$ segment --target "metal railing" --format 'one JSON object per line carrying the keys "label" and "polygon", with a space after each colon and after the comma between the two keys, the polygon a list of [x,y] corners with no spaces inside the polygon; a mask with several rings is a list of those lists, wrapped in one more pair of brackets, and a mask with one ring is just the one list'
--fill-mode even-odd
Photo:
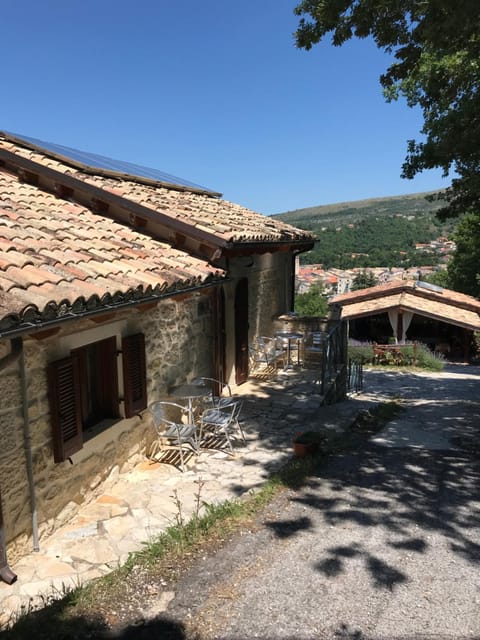
{"label": "metal railing", "polygon": [[323,349],[321,361],[320,387],[321,393],[327,402],[331,395],[335,395],[335,401],[346,394],[347,390],[347,366],[346,362],[347,356],[346,323],[342,322],[337,322],[329,331],[324,334],[322,344]]}
{"label": "metal railing", "polygon": [[363,389],[363,362],[359,361],[350,360],[348,367],[348,375],[347,388],[348,392],[353,393],[360,393]]}

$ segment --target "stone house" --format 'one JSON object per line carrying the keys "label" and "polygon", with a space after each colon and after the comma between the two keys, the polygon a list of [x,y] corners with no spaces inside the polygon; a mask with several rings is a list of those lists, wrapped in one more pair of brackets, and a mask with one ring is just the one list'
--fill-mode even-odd
{"label": "stone house", "polygon": [[38,546],[42,536],[67,521],[79,505],[114,469],[123,469],[145,455],[154,435],[146,408],[149,403],[166,395],[172,386],[205,374],[239,385],[248,378],[248,345],[254,334],[271,332],[276,317],[292,309],[296,255],[313,247],[312,235],[222,199],[220,194],[160,172],[5,133],[0,133],[0,372],[3,389],[0,404],[0,516],[0,529],[11,559]]}

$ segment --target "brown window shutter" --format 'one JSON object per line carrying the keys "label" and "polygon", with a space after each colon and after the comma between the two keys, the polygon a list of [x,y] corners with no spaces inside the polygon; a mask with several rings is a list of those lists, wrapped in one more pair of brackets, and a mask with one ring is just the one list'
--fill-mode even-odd
{"label": "brown window shutter", "polygon": [[79,379],[78,370],[78,362],[75,355],[61,360],[53,362],[48,365],[48,384],[53,436],[54,462],[62,462],[81,449],[83,444]]}
{"label": "brown window shutter", "polygon": [[139,333],[123,338],[122,343],[125,414],[127,418],[135,415],[147,407],[146,372],[145,339],[144,334]]}
{"label": "brown window shutter", "polygon": [[102,372],[102,377],[104,381],[103,390],[103,396],[109,400],[111,415],[117,417],[119,416],[119,398],[118,383],[117,356],[116,337],[115,336],[103,341],[103,348],[101,361],[98,366]]}

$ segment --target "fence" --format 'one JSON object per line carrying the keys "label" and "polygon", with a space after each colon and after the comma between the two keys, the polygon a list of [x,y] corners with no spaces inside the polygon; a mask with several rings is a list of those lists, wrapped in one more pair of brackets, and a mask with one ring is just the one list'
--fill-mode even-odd
{"label": "fence", "polygon": [[349,392],[354,393],[360,393],[363,389],[363,362],[359,361],[350,360],[348,368],[348,379],[347,388]]}

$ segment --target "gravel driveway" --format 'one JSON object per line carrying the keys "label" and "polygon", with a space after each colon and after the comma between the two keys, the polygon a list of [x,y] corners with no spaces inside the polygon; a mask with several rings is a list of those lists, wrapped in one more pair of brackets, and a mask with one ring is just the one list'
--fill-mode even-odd
{"label": "gravel driveway", "polygon": [[450,365],[440,374],[367,371],[364,397],[377,401],[391,396],[403,399],[406,410],[359,450],[337,454],[324,463],[301,490],[282,495],[271,507],[260,529],[239,535],[218,552],[198,563],[180,584],[165,614],[178,631],[169,637],[183,638],[183,622],[192,622],[202,640],[288,639],[309,640],[325,638],[366,639],[441,639],[480,638],[480,498],[479,494],[480,368]]}

